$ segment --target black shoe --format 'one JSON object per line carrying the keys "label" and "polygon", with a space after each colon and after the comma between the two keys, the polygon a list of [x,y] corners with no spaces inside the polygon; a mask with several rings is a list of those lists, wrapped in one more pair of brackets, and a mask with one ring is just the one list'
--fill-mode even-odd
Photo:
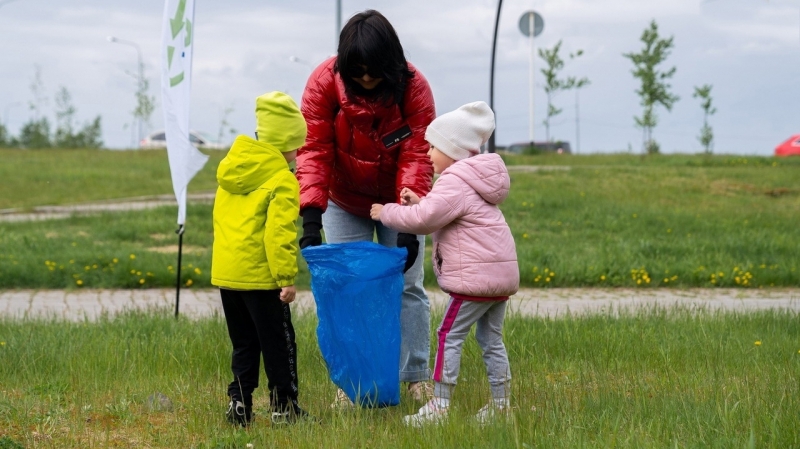
{"label": "black shoe", "polygon": [[287,408],[281,409],[278,411],[273,411],[271,415],[271,420],[273,425],[291,425],[302,421],[307,422],[319,422],[319,420],[308,413],[297,405],[292,405]]}
{"label": "black shoe", "polygon": [[252,422],[252,406],[245,406],[243,402],[239,401],[231,400],[226,414],[227,421],[232,424],[246,427]]}

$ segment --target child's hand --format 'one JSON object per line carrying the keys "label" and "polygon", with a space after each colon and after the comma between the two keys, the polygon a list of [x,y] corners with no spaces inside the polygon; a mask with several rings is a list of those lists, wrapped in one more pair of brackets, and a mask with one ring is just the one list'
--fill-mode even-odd
{"label": "child's hand", "polygon": [[420,203],[420,198],[412,191],[409,188],[405,187],[400,191],[400,199],[402,205],[414,205]]}
{"label": "child's hand", "polygon": [[373,204],[370,211],[370,215],[372,219],[376,221],[380,221],[380,216],[383,206],[384,205],[378,204]]}
{"label": "child's hand", "polygon": [[280,295],[280,299],[283,303],[288,304],[295,300],[296,292],[295,286],[282,287]]}

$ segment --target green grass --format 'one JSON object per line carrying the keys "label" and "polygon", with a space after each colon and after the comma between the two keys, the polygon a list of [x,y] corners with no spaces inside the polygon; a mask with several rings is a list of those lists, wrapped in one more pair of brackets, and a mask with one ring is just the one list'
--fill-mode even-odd
{"label": "green grass", "polygon": [[[29,208],[37,206],[77,204],[101,200],[125,198],[173,193],[166,150],[128,151],[51,149],[37,150],[2,149],[0,153],[2,160],[0,167],[0,209],[15,208]],[[226,151],[209,151],[210,159],[189,185],[189,192],[212,191],[216,189],[216,168]]]}
{"label": "green grass", "polygon": [[[471,336],[466,343],[451,418],[445,425],[417,430],[404,428],[400,418],[419,407],[404,395],[400,407],[339,413],[328,408],[335,392],[315,342],[315,317],[307,315],[296,316],[301,397],[301,405],[324,420],[322,424],[273,429],[262,418],[248,431],[235,430],[224,423],[225,393],[229,380],[230,346],[222,319],[173,320],[167,310],[161,315],[130,314],[96,322],[0,321],[0,440],[28,447],[142,447],[243,448],[249,442],[258,447],[594,447],[719,447],[800,447],[797,425],[800,414],[800,328],[797,314],[773,311],[745,314],[656,309],[618,316],[601,315],[555,319],[507,317],[504,337],[512,366],[513,419],[480,429],[469,419],[488,399],[488,387],[479,348]],[[150,411],[147,397],[159,391],[171,399],[175,411]],[[255,396],[256,411],[263,410],[267,402],[264,377]]]}
{"label": "green grass", "polygon": [[[793,287],[800,284],[800,165],[797,159],[745,158],[690,156],[663,156],[646,158],[624,155],[600,156],[544,156],[530,161],[546,165],[559,160],[573,163],[570,169],[533,172],[512,171],[512,193],[501,207],[516,239],[522,286],[530,287],[742,287],[746,288]],[[0,288],[135,287],[173,286],[176,258],[175,207],[166,207],[148,211],[107,214],[41,222],[0,223]],[[182,282],[201,287],[209,286],[210,250],[212,239],[211,206],[189,203]],[[426,260],[426,285],[436,285],[430,267],[430,243]],[[308,287],[308,275],[302,260],[298,287]]]}

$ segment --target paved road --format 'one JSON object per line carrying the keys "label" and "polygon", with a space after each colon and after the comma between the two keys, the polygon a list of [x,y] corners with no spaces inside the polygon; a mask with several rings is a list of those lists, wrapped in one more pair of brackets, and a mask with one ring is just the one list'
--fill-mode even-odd
{"label": "paved road", "polygon": [[[762,290],[718,289],[692,289],[688,290],[660,289],[637,290],[633,289],[526,289],[511,298],[509,312],[531,316],[562,316],[567,313],[602,313],[651,307],[671,308],[678,305],[692,309],[750,311],[768,309],[786,309],[800,314],[800,289]],[[171,313],[174,309],[175,289],[144,289],[140,290],[22,290],[0,291],[0,318],[28,318],[42,317],[77,321],[96,319],[104,314],[112,315],[127,310],[147,310]],[[180,314],[196,319],[222,313],[218,291],[213,289],[186,289],[181,292]],[[310,313],[316,308],[310,291],[300,291],[293,307],[295,313]],[[429,290],[433,309],[442,310],[449,296],[438,290]]]}

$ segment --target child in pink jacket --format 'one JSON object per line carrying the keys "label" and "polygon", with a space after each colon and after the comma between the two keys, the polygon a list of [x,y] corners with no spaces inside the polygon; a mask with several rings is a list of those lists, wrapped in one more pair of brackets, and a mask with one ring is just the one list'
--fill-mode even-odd
{"label": "child in pink jacket", "polygon": [[434,368],[434,397],[415,414],[404,417],[405,424],[417,427],[446,417],[460,368],[461,348],[473,324],[477,323],[476,338],[482,349],[493,400],[479,411],[476,417],[482,423],[493,419],[498,413],[507,414],[510,409],[510,369],[502,333],[507,298],[517,292],[519,285],[519,272],[514,240],[502,213],[497,206],[508,196],[511,180],[502,159],[496,154],[479,154],[479,149],[489,138],[495,127],[493,111],[483,102],[473,102],[437,118],[426,129],[425,139],[431,144],[428,154],[439,177],[428,195],[420,199],[416,193],[406,188],[401,193],[401,204],[372,205],[371,218],[397,231],[415,234],[432,234],[433,243],[432,262],[440,287],[451,296],[438,332],[438,346]]}

